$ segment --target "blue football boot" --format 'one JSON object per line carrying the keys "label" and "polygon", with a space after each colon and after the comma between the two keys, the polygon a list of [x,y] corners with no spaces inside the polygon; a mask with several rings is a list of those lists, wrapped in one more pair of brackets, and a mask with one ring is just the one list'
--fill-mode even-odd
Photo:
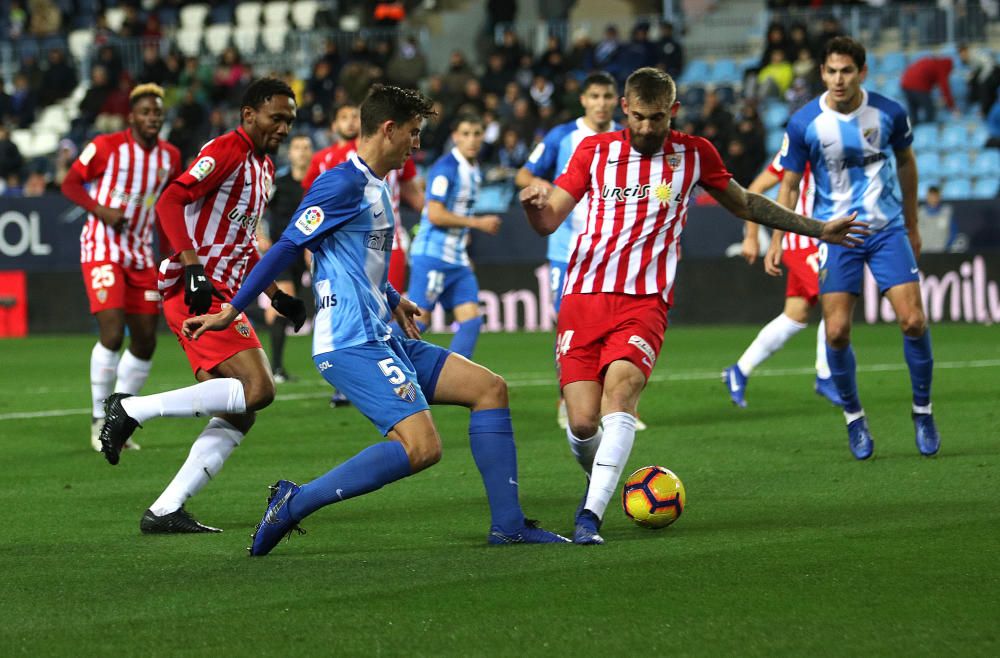
{"label": "blue football boot", "polygon": [[827,399],[832,404],[838,407],[843,407],[843,401],[832,379],[833,378],[823,378],[817,377],[815,381],[814,389],[817,394]]}
{"label": "blue football boot", "polygon": [[523,527],[513,532],[508,532],[497,526],[492,526],[488,538],[488,543],[492,545],[525,544],[564,543],[571,542],[567,538],[540,528],[535,520],[525,519]]}
{"label": "blue football boot", "polygon": [[726,387],[733,403],[740,408],[744,408],[748,405],[745,400],[745,392],[747,379],[736,364],[724,369],[722,373],[722,380]]}
{"label": "blue football boot", "polygon": [[331,397],[328,405],[332,408],[336,408],[346,406],[350,406],[351,403],[345,394],[339,391],[335,391]]}
{"label": "blue football boot", "polygon": [[920,453],[925,456],[930,456],[934,455],[938,452],[940,445],[940,437],[933,418],[932,414],[922,414],[914,413],[912,416],[916,432],[915,436],[916,444]]}
{"label": "blue football boot", "polygon": [[847,429],[849,440],[849,447],[854,457],[859,460],[864,460],[868,458],[873,454],[874,442],[868,426],[866,417],[863,416],[851,422],[847,425]]}
{"label": "blue football boot", "polygon": [[574,544],[587,545],[599,545],[604,544],[604,540],[599,533],[601,521],[592,511],[585,509],[578,516],[577,514],[573,540]]}
{"label": "blue football boot", "polygon": [[266,555],[284,538],[290,535],[292,531],[296,531],[300,534],[305,534],[304,530],[297,525],[297,521],[292,518],[289,509],[288,502],[301,488],[293,482],[284,480],[280,480],[270,487],[271,493],[267,501],[267,508],[260,524],[256,527],[255,532],[251,535],[252,543],[248,549],[251,556],[261,556]]}

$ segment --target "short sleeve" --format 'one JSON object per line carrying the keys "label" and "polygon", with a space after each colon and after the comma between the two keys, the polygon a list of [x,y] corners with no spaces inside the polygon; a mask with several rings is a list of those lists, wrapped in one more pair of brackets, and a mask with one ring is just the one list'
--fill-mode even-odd
{"label": "short sleeve", "polygon": [[780,152],[780,164],[782,168],[797,173],[802,173],[808,160],[809,151],[804,134],[804,127],[801,122],[795,121],[793,116],[793,120],[789,121],[784,135]]}
{"label": "short sleeve", "polygon": [[774,157],[769,164],[767,168],[768,172],[775,176],[780,180],[784,178],[784,168],[781,164],[781,153],[779,152]]}
{"label": "short sleeve", "polygon": [[575,200],[580,201],[590,188],[590,169],[599,142],[596,137],[588,137],[580,143],[567,164],[565,171],[554,181],[555,185],[563,189],[571,195]]}
{"label": "short sleeve", "polygon": [[99,136],[84,147],[79,156],[70,167],[79,174],[85,182],[91,181],[103,172],[108,162],[108,154],[110,149],[104,136]]}
{"label": "short sleeve", "polygon": [[341,168],[331,171],[319,179],[310,187],[294,213],[283,235],[297,245],[309,247],[343,224],[358,216],[365,202],[364,194],[365,182],[348,169]]}
{"label": "short sleeve", "polygon": [[696,145],[700,158],[700,176],[698,182],[701,186],[721,190],[726,189],[733,175],[727,170],[716,148],[707,140],[703,138],[696,138]]}
{"label": "short sleeve", "polygon": [[213,190],[218,188],[242,160],[242,155],[239,150],[234,148],[223,139],[217,139],[210,142],[203,147],[193,163],[181,175],[177,177],[176,182],[187,188],[194,199],[201,198]]}
{"label": "short sleeve", "polygon": [[901,106],[897,106],[896,110],[892,116],[892,130],[889,141],[891,146],[894,151],[901,151],[911,147],[913,140],[913,135],[911,123],[908,114]]}
{"label": "short sleeve", "polygon": [[555,129],[548,132],[544,139],[534,148],[524,166],[532,175],[550,180],[557,175],[556,168],[559,144],[563,131]]}
{"label": "short sleeve", "polygon": [[436,165],[431,168],[428,178],[427,201],[437,201],[443,203],[447,203],[449,192],[452,186],[452,177],[448,168],[440,165]]}

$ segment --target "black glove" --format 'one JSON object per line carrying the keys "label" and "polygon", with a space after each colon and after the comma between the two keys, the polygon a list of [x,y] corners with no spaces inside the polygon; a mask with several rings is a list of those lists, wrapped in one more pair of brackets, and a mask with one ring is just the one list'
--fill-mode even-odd
{"label": "black glove", "polygon": [[201,264],[185,266],[185,277],[184,301],[188,306],[189,313],[193,315],[200,315],[205,313],[211,308],[211,299],[215,291]]}
{"label": "black glove", "polygon": [[271,302],[274,309],[283,316],[292,322],[295,333],[301,329],[306,319],[306,309],[303,301],[280,290],[272,297]]}

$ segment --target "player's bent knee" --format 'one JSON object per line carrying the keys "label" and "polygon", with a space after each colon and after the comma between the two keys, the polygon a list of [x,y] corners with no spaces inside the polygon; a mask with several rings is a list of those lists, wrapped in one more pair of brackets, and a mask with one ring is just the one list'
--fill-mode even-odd
{"label": "player's bent knee", "polygon": [[593,437],[597,433],[599,425],[597,419],[576,422],[570,417],[569,424],[569,428],[573,436],[582,439]]}
{"label": "player's bent knee", "polygon": [[417,472],[423,470],[432,466],[440,461],[442,456],[442,445],[439,437],[434,437],[413,441],[403,441],[403,445],[409,459],[412,472]]}
{"label": "player's bent knee", "polygon": [[475,408],[479,409],[500,408],[508,407],[508,388],[506,382],[503,377],[487,370],[484,376],[482,391],[479,396]]}
{"label": "player's bent knee", "polygon": [[270,377],[261,377],[251,382],[243,381],[246,406],[247,410],[254,411],[264,409],[272,403],[276,394],[274,382]]}
{"label": "player's bent knee", "polygon": [[899,322],[901,329],[906,336],[918,337],[924,334],[926,330],[926,317],[921,311],[914,311],[900,318]]}
{"label": "player's bent knee", "polygon": [[124,330],[116,331],[115,329],[110,331],[101,331],[99,340],[102,346],[111,351],[117,352],[120,351],[124,342]]}
{"label": "player's bent knee", "polygon": [[251,411],[241,414],[230,414],[220,415],[219,417],[226,421],[244,435],[248,433],[254,424],[256,419],[256,413]]}

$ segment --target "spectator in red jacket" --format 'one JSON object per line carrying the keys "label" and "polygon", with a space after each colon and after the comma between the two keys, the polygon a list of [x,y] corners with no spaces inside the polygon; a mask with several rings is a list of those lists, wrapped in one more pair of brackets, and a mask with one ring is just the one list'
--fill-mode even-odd
{"label": "spectator in red jacket", "polygon": [[950,57],[927,56],[914,61],[905,69],[901,77],[901,87],[907,99],[911,119],[914,124],[935,121],[936,115],[936,107],[932,92],[936,86],[940,89],[945,106],[952,112],[957,113],[955,102],[949,84],[949,76],[955,65]]}

